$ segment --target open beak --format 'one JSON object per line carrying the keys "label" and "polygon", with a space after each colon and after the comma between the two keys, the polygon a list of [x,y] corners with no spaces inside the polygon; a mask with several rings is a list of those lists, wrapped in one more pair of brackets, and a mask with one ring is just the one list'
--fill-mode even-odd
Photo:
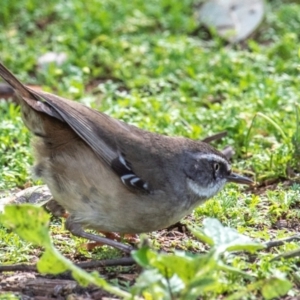
{"label": "open beak", "polygon": [[243,184],[252,185],[254,182],[250,179],[244,176],[238,175],[240,174],[232,173],[231,174],[227,176],[227,181],[230,182],[234,182],[239,184]]}

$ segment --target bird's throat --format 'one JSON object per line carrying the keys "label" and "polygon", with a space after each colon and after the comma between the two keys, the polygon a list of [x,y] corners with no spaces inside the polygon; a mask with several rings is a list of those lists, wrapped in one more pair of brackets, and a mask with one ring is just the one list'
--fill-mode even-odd
{"label": "bird's throat", "polygon": [[190,191],[192,193],[197,197],[198,197],[202,200],[204,200],[208,199],[212,197],[220,191],[225,184],[226,182],[226,180],[221,180],[217,182],[214,182],[205,187],[204,187],[200,185],[196,182],[189,178],[187,180],[187,184]]}

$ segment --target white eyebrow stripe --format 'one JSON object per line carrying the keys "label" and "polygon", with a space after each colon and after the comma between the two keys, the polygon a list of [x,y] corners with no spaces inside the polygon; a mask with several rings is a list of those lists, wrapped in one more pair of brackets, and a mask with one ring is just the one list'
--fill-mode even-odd
{"label": "white eyebrow stripe", "polygon": [[215,154],[199,154],[198,153],[197,158],[202,159],[213,160],[218,162],[222,162],[223,163],[229,167],[229,164],[227,160]]}

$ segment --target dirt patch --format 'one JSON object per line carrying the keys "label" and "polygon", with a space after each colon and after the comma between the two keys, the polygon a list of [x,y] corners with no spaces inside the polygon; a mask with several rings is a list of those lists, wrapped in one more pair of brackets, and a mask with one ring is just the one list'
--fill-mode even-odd
{"label": "dirt patch", "polygon": [[26,272],[17,272],[13,274],[4,274],[0,275],[0,295],[6,292],[11,292],[18,296],[23,300],[32,299],[66,299],[68,296],[68,299],[102,299],[111,295],[100,289],[92,286],[85,288],[80,287],[76,281],[71,279],[53,278],[46,276],[41,276],[40,274],[33,272],[28,273]]}

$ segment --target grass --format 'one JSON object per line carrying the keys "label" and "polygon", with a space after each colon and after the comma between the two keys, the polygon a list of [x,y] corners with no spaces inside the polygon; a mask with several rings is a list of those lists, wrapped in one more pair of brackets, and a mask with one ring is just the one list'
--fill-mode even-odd
{"label": "grass", "polygon": [[[262,240],[285,237],[297,232],[299,220],[299,198],[300,188],[295,177],[292,184],[290,178],[298,174],[299,168],[295,154],[295,145],[292,141],[298,127],[295,103],[299,102],[300,5],[293,1],[268,1],[265,20],[251,40],[239,45],[229,45],[197,24],[193,8],[198,2],[191,0],[135,1],[97,0],[83,2],[78,0],[66,1],[53,1],[42,7],[37,0],[10,1],[4,0],[0,12],[1,27],[0,34],[0,59],[24,82],[41,86],[45,90],[79,101],[144,129],[174,136],[178,135],[199,139],[216,132],[226,130],[228,135],[217,147],[232,145],[236,152],[232,166],[241,173],[253,175],[258,183],[258,190],[247,190],[231,185],[213,199],[196,209],[192,221],[199,224],[205,216],[214,217],[244,234]],[[29,144],[30,135],[20,119],[19,108],[3,100],[0,104],[0,188],[6,195],[13,189],[35,184],[30,177],[30,166],[33,161]],[[0,240],[6,250],[1,259],[2,263],[25,262],[32,261],[35,250],[22,242],[12,233],[0,229]],[[298,294],[299,286],[294,278],[296,259],[277,263],[271,268],[267,261],[275,255],[275,251],[265,252],[260,265],[254,263],[251,267],[263,277],[275,270],[283,271],[294,284],[290,294]],[[66,53],[67,59],[60,67],[53,64],[37,68],[37,59],[49,51]],[[82,240],[68,238],[60,243],[60,250],[71,257]],[[220,292],[225,294],[239,288],[232,278],[227,278],[227,288]],[[280,247],[280,253],[299,247],[299,243],[293,242]],[[65,234],[61,227],[54,223],[52,228],[58,242],[60,236]],[[87,257],[105,257],[113,254],[98,251],[92,254],[81,253]],[[243,266],[243,259],[237,256],[232,264]]]}

